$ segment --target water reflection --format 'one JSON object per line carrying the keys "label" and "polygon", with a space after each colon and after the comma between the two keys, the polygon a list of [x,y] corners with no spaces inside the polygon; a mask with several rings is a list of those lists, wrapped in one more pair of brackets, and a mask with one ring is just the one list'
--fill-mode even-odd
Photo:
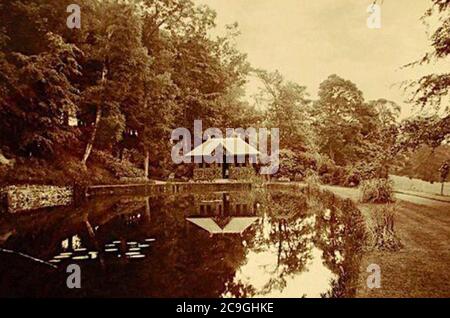
{"label": "water reflection", "polygon": [[186,218],[187,221],[212,234],[241,234],[255,222],[259,219],[256,216],[257,210],[257,206],[253,204],[251,197],[240,196],[235,194],[225,193],[212,193],[208,194],[198,195],[195,198],[195,212]]}
{"label": "water reflection", "polygon": [[[217,192],[169,195],[153,197],[139,197],[96,199],[79,208],[60,208],[31,215],[0,219],[0,237],[5,237],[0,246],[28,254],[58,266],[57,271],[26,259],[0,254],[0,296],[48,296],[79,297],[83,296],[148,297],[345,297],[353,296],[360,258],[358,253],[362,235],[357,226],[359,212],[349,203],[338,203],[329,198],[290,192]],[[74,262],[82,267],[82,290],[67,290],[65,267]]]}

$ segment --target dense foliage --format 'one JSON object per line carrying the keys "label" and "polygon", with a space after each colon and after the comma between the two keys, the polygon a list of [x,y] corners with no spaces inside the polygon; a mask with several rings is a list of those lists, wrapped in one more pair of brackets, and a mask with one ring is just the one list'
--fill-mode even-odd
{"label": "dense foliage", "polygon": [[[447,63],[440,73],[434,73],[425,75],[415,80],[410,81],[406,87],[412,94],[410,100],[419,108],[426,111],[426,115],[406,121],[402,128],[409,136],[404,140],[405,144],[411,148],[416,147],[424,143],[433,147],[438,147],[441,143],[450,141],[450,98],[449,94],[450,80],[450,71]],[[450,0],[432,0],[432,7],[426,11],[422,19],[426,24],[428,20],[435,20],[438,22],[430,24],[436,27],[429,29],[429,38],[431,46],[431,50],[425,53],[423,57],[417,61],[408,64],[407,67],[414,67],[418,68],[422,65],[437,62],[441,62],[446,63],[450,56]]]}
{"label": "dense foliage", "polygon": [[[64,183],[77,182],[117,182],[126,178],[161,178],[182,170],[189,174],[192,169],[180,169],[172,164],[170,157],[170,131],[178,126],[192,129],[194,120],[203,119],[203,127],[234,128],[263,127],[280,129],[280,169],[276,177],[303,180],[312,170],[325,183],[356,186],[363,180],[387,176],[393,158],[400,150],[426,143],[435,148],[447,139],[450,127],[448,118],[437,117],[410,120],[398,125],[399,106],[385,98],[367,102],[355,83],[332,74],[320,84],[317,100],[310,100],[305,86],[284,79],[281,73],[252,68],[233,43],[239,32],[237,24],[227,26],[226,33],[213,38],[216,13],[206,6],[197,5],[191,0],[143,0],[139,1],[99,0],[79,0],[82,16],[81,29],[71,29],[66,26],[68,0],[3,0],[0,7],[0,183],[25,182]],[[444,58],[448,55],[448,18],[431,38],[434,51],[421,61]],[[439,99],[449,90],[444,73],[432,85],[439,88],[430,91],[427,79],[420,80],[418,91],[434,95],[417,97],[418,104]],[[253,102],[245,96],[245,84],[250,76],[259,80],[261,87]],[[439,14],[446,14],[449,1],[433,0]],[[70,124],[75,118],[77,125]]]}
{"label": "dense foliage", "polygon": [[[0,143],[3,154],[9,158],[19,158],[15,164],[37,163],[31,159],[44,159],[50,162],[60,160],[73,162],[79,157],[81,171],[103,164],[90,155],[99,150],[121,158],[127,150],[137,149],[142,159],[147,156],[152,167],[164,171],[170,169],[169,133],[175,127],[191,127],[194,119],[204,119],[204,125],[223,127],[242,122],[242,109],[251,108],[241,101],[242,89],[249,68],[244,56],[233,47],[233,37],[237,35],[236,26],[230,26],[226,35],[213,39],[207,34],[214,26],[215,13],[205,6],[195,6],[192,1],[138,1],[128,3],[116,0],[98,1],[78,1],[82,11],[82,26],[79,30],[66,28],[66,9],[71,1],[39,0],[28,1],[8,0],[2,2],[0,22]],[[71,116],[77,116],[78,126],[67,125]]]}
{"label": "dense foliage", "polygon": [[361,184],[360,191],[361,198],[360,199],[362,203],[387,203],[394,202],[394,193],[393,184],[391,180],[385,179],[372,179],[370,180],[366,180]]}

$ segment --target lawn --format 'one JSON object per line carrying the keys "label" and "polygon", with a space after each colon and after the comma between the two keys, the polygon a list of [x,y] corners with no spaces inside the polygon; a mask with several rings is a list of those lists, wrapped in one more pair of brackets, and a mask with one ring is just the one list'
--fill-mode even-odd
{"label": "lawn", "polygon": [[[399,252],[369,252],[364,255],[360,270],[360,282],[357,294],[358,297],[450,297],[450,273],[448,269],[450,265],[450,204],[439,203],[434,206],[428,205],[421,205],[404,201],[399,201],[399,208],[395,220],[396,232],[404,247]],[[366,280],[367,276],[366,267],[374,262],[381,267],[381,288],[369,290],[366,286]],[[373,210],[369,205],[361,208],[367,217]]]}
{"label": "lawn", "polygon": [[[401,190],[414,191],[432,194],[436,194],[440,195],[441,187],[441,183],[437,182],[432,183],[418,179],[411,178],[400,176],[391,175],[390,178],[394,182],[394,186],[396,190]],[[446,182],[444,185],[444,196],[450,196],[450,182]]]}
{"label": "lawn", "polygon": [[[372,251],[364,253],[361,265],[357,297],[450,297],[450,243],[450,204],[426,199],[417,200],[410,196],[398,195],[398,210],[395,220],[396,233],[404,246],[399,252],[386,252]],[[368,265],[373,263],[378,264],[381,268],[381,289],[367,289],[366,279],[371,274],[366,272]],[[358,196],[358,190],[335,187],[329,188],[339,195],[357,200]],[[370,214],[374,212],[373,204],[360,204],[359,206],[366,219],[370,220]]]}

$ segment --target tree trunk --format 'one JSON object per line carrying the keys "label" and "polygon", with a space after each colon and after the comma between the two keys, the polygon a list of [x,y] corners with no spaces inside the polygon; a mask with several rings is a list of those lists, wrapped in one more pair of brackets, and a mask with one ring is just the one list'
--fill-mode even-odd
{"label": "tree trunk", "polygon": [[81,162],[83,166],[86,166],[87,161],[91,153],[95,140],[98,127],[102,114],[102,109],[100,105],[98,105],[97,108],[96,113],[96,117],[94,125],[94,128],[88,143],[86,147],[85,152],[83,158]]}
{"label": "tree trunk", "polygon": [[148,196],[145,201],[146,206],[145,207],[145,216],[147,221],[149,222],[151,219],[150,203],[150,199]]}
{"label": "tree trunk", "polygon": [[145,153],[144,167],[145,173],[145,178],[148,178],[149,174],[149,163],[150,155],[148,149]]}
{"label": "tree trunk", "polygon": [[122,161],[123,161],[124,147],[120,146],[119,147],[119,160]]}
{"label": "tree trunk", "polygon": [[[89,157],[91,153],[95,140],[99,123],[101,119],[102,115],[102,105],[100,104],[98,105],[97,105],[95,122],[94,123],[94,128],[92,134],[86,147],[85,152],[83,158],[81,162],[84,167],[86,167],[86,164]],[[105,84],[107,71],[106,66],[103,66],[101,82],[102,88],[102,93],[104,96],[104,86]]]}
{"label": "tree trunk", "polygon": [[445,195],[444,194],[444,180],[441,185],[441,196]]}
{"label": "tree trunk", "polygon": [[332,161],[334,161],[334,151],[333,151],[331,143],[329,143],[329,156]]}

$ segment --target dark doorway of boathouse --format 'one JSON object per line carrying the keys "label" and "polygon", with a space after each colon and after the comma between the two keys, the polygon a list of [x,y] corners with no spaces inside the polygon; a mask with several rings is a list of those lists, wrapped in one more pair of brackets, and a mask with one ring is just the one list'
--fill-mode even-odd
{"label": "dark doorway of boathouse", "polygon": [[226,159],[226,155],[224,153],[222,163],[222,178],[225,179],[229,179],[229,164],[228,164]]}

